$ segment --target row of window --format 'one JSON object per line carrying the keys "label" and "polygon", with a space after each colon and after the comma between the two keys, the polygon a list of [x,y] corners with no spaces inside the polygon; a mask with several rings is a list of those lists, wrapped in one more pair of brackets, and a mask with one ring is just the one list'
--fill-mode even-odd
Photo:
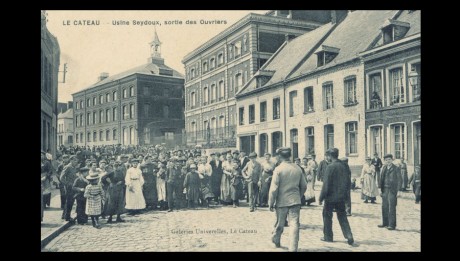
{"label": "row of window", "polygon": [[53,98],[53,68],[52,64],[43,53],[43,50],[41,53],[41,78],[43,82],[41,86],[42,91],[43,91],[48,95]]}
{"label": "row of window", "polygon": [[[93,124],[115,121],[119,120],[118,119],[118,113],[117,106],[113,108],[109,108],[105,110],[100,110],[99,113],[95,111],[93,112],[88,112],[86,115],[86,126]],[[122,112],[123,120],[134,119],[135,115],[135,107],[134,103],[129,105],[124,105],[122,108]],[[84,126],[83,113],[79,115],[75,116],[75,126],[78,127]]]}
{"label": "row of window", "polygon": [[[211,84],[210,88],[207,85],[203,87],[202,93],[203,101],[203,105],[207,105],[216,102],[221,101],[225,99],[225,84],[223,79],[216,84]],[[243,86],[248,79],[247,71],[245,71],[244,74],[240,72],[235,75],[235,76],[230,78],[230,92],[238,92],[239,88]],[[190,108],[193,109],[197,107],[197,94],[195,90],[190,93]]]}
{"label": "row of window", "polygon": [[[273,99],[272,103],[273,112],[272,117],[273,115],[273,120],[277,120],[280,119],[280,99],[281,98],[277,97]],[[267,121],[267,103],[268,102],[264,101],[260,103],[260,122],[264,122]],[[255,104],[249,105],[249,124],[255,123],[255,105],[253,105]],[[245,108],[240,106],[239,111],[239,125],[244,125],[245,123]]]}
{"label": "row of window", "polygon": [[68,127],[67,125],[67,130],[65,129],[65,125],[63,122],[62,124],[58,124],[58,133],[62,133],[68,131],[73,130],[73,124],[71,123],[69,123]]}
{"label": "row of window", "polygon": [[[79,133],[76,133],[75,138],[75,142],[78,143],[85,143],[85,138],[86,138],[86,142],[109,141],[114,141],[118,140],[118,134],[117,129],[111,129],[113,130],[106,129],[108,130],[102,130],[98,131],[88,132],[87,133],[85,137],[83,132]],[[123,128],[122,139],[123,139],[123,143],[124,145],[131,144],[136,144],[136,140],[135,129],[132,125],[128,128]]]}
{"label": "row of window", "polygon": [[417,62],[409,65],[411,70],[410,74],[405,74],[402,66],[390,69],[386,71],[381,71],[369,74],[368,77],[368,101],[367,109],[377,109],[382,107],[403,104],[410,102],[416,102],[421,100],[421,62]]}
{"label": "row of window", "polygon": [[[98,104],[100,104],[107,103],[112,101],[116,101],[118,96],[117,91],[112,91],[112,93],[107,93],[104,95],[100,94],[98,99],[96,95],[92,98],[87,98],[86,101],[86,107],[94,106]],[[135,96],[135,93],[134,86],[130,86],[132,87],[129,87],[129,97],[128,94],[128,89],[124,88],[122,92],[123,96],[121,97],[126,98],[127,98]],[[84,108],[84,104],[83,100],[81,100],[76,102],[76,109],[82,109]]]}
{"label": "row of window", "polygon": [[[228,45],[228,50],[227,54],[229,60],[239,58],[243,52],[247,52],[248,48],[248,39],[247,35],[243,35],[243,40],[237,41]],[[217,53],[217,57],[213,56],[210,58],[202,61],[201,67],[202,75],[217,68],[221,66],[225,63],[224,52]],[[199,76],[196,66],[191,68],[187,72],[187,80],[192,80]]]}

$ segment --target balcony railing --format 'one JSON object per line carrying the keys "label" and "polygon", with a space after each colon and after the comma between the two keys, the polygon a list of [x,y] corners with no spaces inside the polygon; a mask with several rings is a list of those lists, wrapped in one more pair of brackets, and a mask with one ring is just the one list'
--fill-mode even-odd
{"label": "balcony railing", "polygon": [[186,133],[186,139],[188,145],[198,144],[209,147],[209,148],[214,147],[218,148],[219,147],[231,147],[236,145],[236,125],[224,127],[214,129],[212,128],[207,130],[203,130],[192,132]]}

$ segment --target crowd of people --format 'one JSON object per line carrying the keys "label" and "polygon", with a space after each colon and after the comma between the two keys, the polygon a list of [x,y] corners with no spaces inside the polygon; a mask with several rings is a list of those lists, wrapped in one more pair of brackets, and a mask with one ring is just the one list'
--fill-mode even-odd
{"label": "crowd of people", "polygon": [[[358,188],[354,179],[352,183],[351,171],[346,158],[338,159],[338,149],[327,150],[324,159],[318,164],[314,154],[290,162],[291,154],[290,148],[279,148],[273,158],[268,152],[261,159],[254,151],[247,156],[245,152],[233,151],[225,151],[202,155],[201,150],[167,150],[163,145],[149,146],[129,146],[111,145],[105,146],[59,148],[55,161],[50,154],[42,151],[41,155],[42,199],[42,222],[44,209],[50,205],[52,183],[60,189],[62,219],[80,224],[87,224],[90,217],[93,227],[101,228],[99,218],[106,219],[107,223],[124,222],[121,215],[126,213],[135,216],[149,210],[170,211],[181,209],[209,208],[214,205],[226,205],[237,208],[242,199],[248,202],[250,212],[254,212],[258,207],[277,211],[277,220],[272,241],[278,247],[283,227],[291,223],[291,241],[290,250],[297,251],[298,231],[298,213],[301,205],[309,206],[317,201],[320,205],[325,203],[323,211],[324,227],[324,241],[332,241],[332,211],[336,212],[342,229],[351,245],[354,239],[346,217],[351,215],[351,203],[350,190]],[[363,203],[375,203],[381,189],[383,226],[393,230],[396,225],[396,193],[407,188],[410,182],[416,195],[416,203],[420,203],[420,167],[416,166],[414,175],[404,181],[407,174],[406,163],[394,165],[392,155],[384,155],[385,164],[375,155],[374,159],[367,157],[360,177]],[[315,181],[322,181],[323,185],[318,201],[314,192]],[[72,220],[71,213],[76,203],[76,218]]]}

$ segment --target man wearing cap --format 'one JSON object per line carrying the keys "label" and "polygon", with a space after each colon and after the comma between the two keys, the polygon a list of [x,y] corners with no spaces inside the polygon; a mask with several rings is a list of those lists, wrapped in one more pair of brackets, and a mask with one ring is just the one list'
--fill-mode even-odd
{"label": "man wearing cap", "polygon": [[84,196],[85,189],[86,187],[89,183],[86,179],[87,174],[88,176],[89,169],[85,167],[79,169],[78,176],[75,180],[72,187],[75,199],[76,199],[76,211],[77,215],[76,218],[77,224],[82,225],[86,224],[88,221],[88,217],[85,212],[86,206],[86,199]]}
{"label": "man wearing cap", "polygon": [[323,181],[323,178],[327,167],[331,161],[329,153],[329,151],[328,149],[325,153],[325,158],[320,163],[317,170],[317,180],[319,181]]}
{"label": "man wearing cap", "polygon": [[108,168],[107,174],[101,178],[101,182],[107,186],[108,186],[106,203],[107,207],[105,209],[105,214],[109,216],[107,223],[112,223],[112,216],[117,215],[116,222],[124,222],[120,216],[124,212],[125,200],[124,192],[125,180],[125,173],[122,166],[121,161],[115,161],[114,168]]}
{"label": "man wearing cap", "polygon": [[381,175],[380,175],[383,164],[381,160],[378,155],[378,153],[374,153],[374,158],[371,160],[371,164],[375,166],[374,167],[376,172],[377,179],[377,183],[380,189],[380,181]]}
{"label": "man wearing cap", "polygon": [[66,192],[64,184],[61,182],[60,177],[65,166],[69,164],[70,160],[69,161],[70,156],[68,154],[64,154],[62,157],[62,161],[59,165],[57,171],[57,177],[59,182],[60,196],[61,204],[61,208],[63,211],[65,207],[66,197]]}
{"label": "man wearing cap", "polygon": [[181,168],[180,168],[176,157],[173,157],[170,164],[168,165],[166,173],[166,189],[167,195],[166,200],[168,203],[168,212],[172,212],[175,209],[180,209],[180,197],[182,193],[181,186],[178,185],[181,173]]}
{"label": "man wearing cap", "polygon": [[215,196],[214,201],[215,199],[216,204],[219,204],[220,192],[220,188],[222,176],[223,175],[222,170],[222,161],[219,160],[221,154],[219,153],[211,153],[212,161],[209,163],[212,169],[211,182],[211,189],[213,193]]}
{"label": "man wearing cap", "polygon": [[148,154],[144,159],[145,163],[141,164],[140,165],[140,169],[142,173],[144,179],[143,192],[144,198],[146,202],[146,207],[149,208],[156,209],[158,202],[156,187],[156,177],[154,174],[154,167],[155,167],[151,160],[151,158]]}
{"label": "man wearing cap", "polygon": [[242,175],[245,181],[248,192],[248,196],[249,202],[250,212],[254,212],[255,206],[258,201],[257,199],[259,195],[259,186],[261,186],[261,176],[262,169],[261,165],[257,160],[257,155],[255,152],[251,152],[249,156],[250,161],[246,165],[242,170]]}
{"label": "man wearing cap", "polygon": [[270,188],[269,197],[269,203],[270,211],[274,211],[275,206],[276,204],[276,217],[275,229],[273,234],[272,241],[276,247],[280,247],[280,239],[284,229],[284,224],[287,216],[290,220],[290,232],[289,234],[290,238],[289,251],[296,252],[298,248],[299,234],[299,220],[301,201],[301,196],[306,192],[306,181],[299,166],[290,162],[291,154],[291,149],[287,147],[279,149],[279,155],[281,162],[279,166],[275,168]]}
{"label": "man wearing cap", "polygon": [[71,213],[74,202],[74,195],[72,191],[72,187],[74,182],[77,177],[78,168],[77,170],[77,168],[79,164],[76,156],[71,156],[70,159],[70,163],[64,167],[60,177],[61,182],[64,184],[66,192],[66,201],[65,208],[63,212],[63,216],[66,221],[71,221]]}
{"label": "man wearing cap", "polygon": [[188,205],[187,207],[190,208],[194,209],[196,206],[200,197],[200,180],[196,164],[191,164],[190,167],[190,172],[188,172],[185,178],[184,183],[184,188],[185,188]]}
{"label": "man wearing cap", "polygon": [[401,171],[399,167],[393,164],[393,154],[386,154],[384,157],[385,165],[382,167],[381,174],[380,184],[382,201],[382,224],[377,227],[383,228],[385,227],[389,230],[394,230],[396,227],[396,216],[397,194],[400,188],[401,184]]}
{"label": "man wearing cap", "polygon": [[339,152],[337,148],[328,150],[331,161],[327,167],[323,179],[323,185],[319,199],[320,206],[324,200],[323,215],[324,228],[323,229],[324,237],[320,240],[328,242],[333,242],[332,220],[334,208],[336,211],[337,217],[343,234],[347,240],[348,244],[353,245],[354,241],[350,226],[347,217],[345,207],[345,203],[350,192],[351,182],[346,165],[338,159]]}

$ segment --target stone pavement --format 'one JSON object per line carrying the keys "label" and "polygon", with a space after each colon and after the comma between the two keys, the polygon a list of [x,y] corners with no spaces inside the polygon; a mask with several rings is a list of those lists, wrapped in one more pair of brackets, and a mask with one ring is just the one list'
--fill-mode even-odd
{"label": "stone pavement", "polygon": [[60,193],[59,189],[52,188],[50,207],[45,209],[44,212],[43,222],[41,222],[41,244],[42,248],[55,237],[71,225],[71,223],[61,219],[62,211],[60,207],[61,202],[60,201]]}
{"label": "stone pavement", "polygon": [[[275,215],[266,208],[260,208],[251,214],[245,202],[241,201],[239,209],[226,206],[214,206],[210,209],[184,210],[171,212],[155,211],[150,211],[135,217],[123,215],[126,222],[109,224],[102,220],[102,228],[98,230],[89,225],[74,225],[51,241],[42,251],[88,251],[92,252],[107,251],[249,251],[266,252],[270,251],[283,252],[287,251],[289,229],[286,228],[281,239],[282,248],[275,248],[270,241]],[[421,251],[420,205],[416,205],[408,192],[398,199],[397,229],[393,231],[376,227],[381,223],[381,198],[376,199],[378,204],[364,204],[360,197],[360,190],[352,192],[352,215],[349,219],[355,241],[354,246],[349,246],[342,234],[335,214],[333,220],[334,243],[320,242],[323,227],[322,218],[322,206],[302,207],[300,219],[300,232],[299,251],[318,252],[334,252],[401,251]],[[318,198],[321,185],[319,181],[315,189]]]}

